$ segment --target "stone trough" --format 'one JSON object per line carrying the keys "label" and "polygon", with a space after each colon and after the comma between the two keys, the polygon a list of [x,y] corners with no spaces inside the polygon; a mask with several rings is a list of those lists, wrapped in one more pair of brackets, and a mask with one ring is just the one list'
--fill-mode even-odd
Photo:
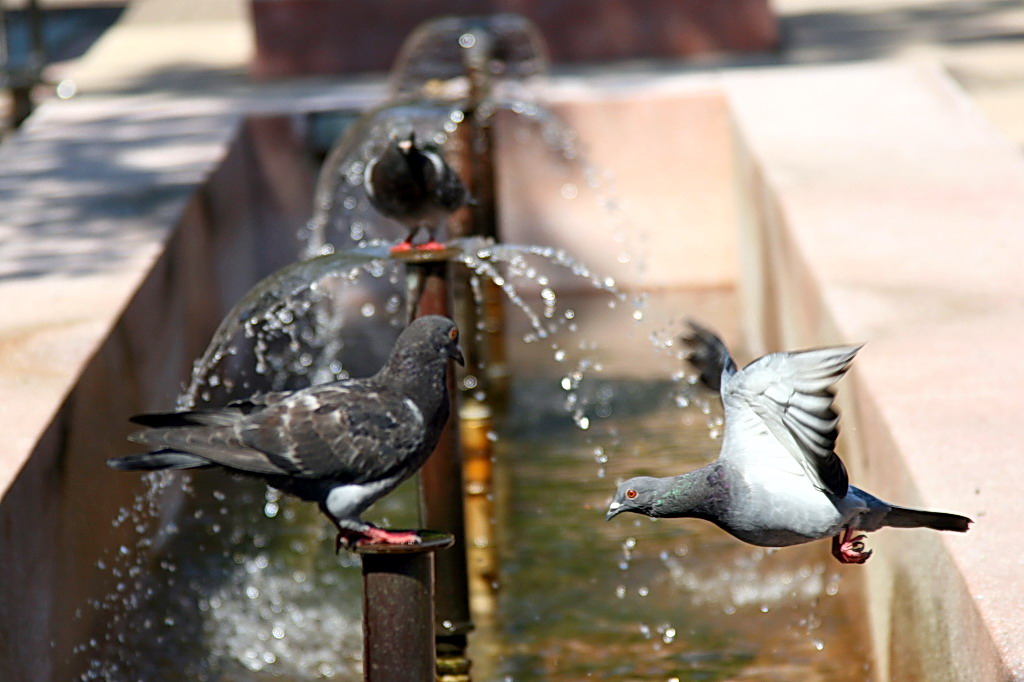
{"label": "stone trough", "polygon": [[[501,217],[506,240],[557,244],[628,289],[739,288],[744,339],[752,351],[867,341],[842,391],[845,456],[857,484],[907,505],[959,511],[976,519],[971,533],[881,532],[871,539],[877,555],[861,570],[866,578],[873,647],[879,679],[1024,679],[1021,560],[1012,547],[1024,508],[1018,487],[1024,475],[1017,439],[1024,369],[1017,356],[1024,339],[1024,159],[984,121],[944,72],[934,66],[869,63],[846,66],[772,68],[681,74],[608,73],[551,79],[542,96],[578,133],[595,164],[614,171],[617,194],[643,251],[644,270],[595,248],[587,233],[603,218],[599,209],[571,201],[536,201],[545,183],[515,140],[499,138]],[[365,108],[384,96],[378,83],[321,80],[259,85],[207,79],[201,87],[108,92],[48,103],[0,151],[0,301],[0,412],[7,433],[0,457],[0,678],[13,680],[70,679],[75,671],[69,651],[90,629],[74,608],[108,586],[91,570],[100,548],[117,544],[133,530],[109,525],[120,507],[131,502],[141,484],[103,468],[103,458],[129,452],[127,415],[169,406],[221,316],[255,280],[297,256],[294,235],[307,218],[315,169],[298,151],[303,117],[314,111]]]}

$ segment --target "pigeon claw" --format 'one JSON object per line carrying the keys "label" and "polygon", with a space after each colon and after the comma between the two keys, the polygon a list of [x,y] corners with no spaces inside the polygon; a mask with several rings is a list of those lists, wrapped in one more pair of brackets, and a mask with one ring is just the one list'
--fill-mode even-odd
{"label": "pigeon claw", "polygon": [[866,562],[873,552],[865,549],[864,541],[866,537],[864,534],[853,536],[853,530],[847,526],[841,536],[837,535],[832,538],[832,555],[842,564],[862,564]]}
{"label": "pigeon claw", "polygon": [[345,529],[339,529],[335,544],[335,551],[338,555],[342,549],[351,549],[358,544],[358,542],[364,535],[357,531]]}
{"label": "pigeon claw", "polygon": [[412,250],[412,246],[411,241],[407,240],[397,244],[390,249],[390,253],[403,253]]}

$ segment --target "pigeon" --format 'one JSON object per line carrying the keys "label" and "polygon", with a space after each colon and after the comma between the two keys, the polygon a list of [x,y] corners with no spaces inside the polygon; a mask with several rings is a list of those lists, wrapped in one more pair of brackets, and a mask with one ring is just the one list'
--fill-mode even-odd
{"label": "pigeon", "polygon": [[674,477],[635,477],[620,484],[608,509],[606,520],[628,511],[656,518],[696,518],[711,521],[738,539],[758,546],[781,547],[832,537],[832,555],[843,564],[863,564],[873,552],[864,548],[865,533],[888,527],[932,529],[965,532],[973,521],[961,515],[912,509],[893,505],[849,484],[846,468],[834,450],[838,434],[839,417],[833,406],[833,385],[844,375],[861,346],[847,346],[768,354],[738,370],[724,343],[711,331],[691,321],[692,336],[682,339],[695,350],[688,359],[700,373],[703,382],[719,390],[724,407],[725,427],[721,451],[717,460],[697,470]]}
{"label": "pigeon", "polygon": [[406,226],[409,230],[406,239],[392,248],[392,252],[409,251],[412,247],[412,240],[422,226],[428,231],[428,241],[416,248],[420,250],[440,250],[446,248],[435,240],[435,233],[449,214],[471,201],[469,193],[456,172],[447,164],[436,145],[431,144],[417,145],[414,132],[410,132],[407,137],[392,139],[379,155],[367,163],[364,174],[364,185],[371,204],[382,214]]}
{"label": "pigeon", "polygon": [[316,502],[338,529],[336,548],[376,544],[416,544],[421,540],[415,532],[390,532],[359,519],[362,512],[417,471],[434,449],[450,412],[447,374],[449,358],[464,365],[457,326],[448,318],[432,315],[417,318],[401,333],[386,364],[374,376],[325,383],[293,391],[269,393],[234,402],[220,409],[138,415],[130,420],[147,428],[130,435],[130,440],[149,446],[150,452],[106,460],[109,467],[121,470],[191,469],[215,466],[261,478],[269,485],[307,501]]}

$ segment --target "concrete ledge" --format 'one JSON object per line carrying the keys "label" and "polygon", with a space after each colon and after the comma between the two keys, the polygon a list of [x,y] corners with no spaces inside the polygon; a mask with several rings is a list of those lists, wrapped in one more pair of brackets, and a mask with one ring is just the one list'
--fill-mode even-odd
{"label": "concrete ledge", "polygon": [[[305,190],[296,191],[304,169],[284,166],[274,151],[288,140],[256,119],[243,126],[238,114],[225,114],[226,104],[114,97],[50,103],[38,111],[29,125],[0,149],[0,264],[0,295],[7,309],[0,330],[0,417],[5,425],[5,447],[0,454],[0,562],[11,568],[0,586],[0,620],[7,624],[0,639],[0,679],[71,679],[83,669],[71,660],[71,648],[95,635],[91,612],[74,615],[93,595],[110,593],[110,574],[95,569],[96,559],[135,530],[110,526],[120,506],[130,505],[141,482],[106,471],[102,459],[126,452],[127,415],[170,405],[223,313],[262,275],[294,258],[294,234],[307,218],[313,177],[306,168]],[[268,179],[285,171],[290,182]]]}
{"label": "concrete ledge", "polygon": [[854,481],[895,502],[966,513],[978,522],[967,535],[888,531],[877,534],[878,555],[868,564],[875,649],[883,679],[1024,679],[1024,628],[1021,621],[1021,558],[1006,545],[1017,533],[1024,506],[1018,487],[1024,473],[1017,434],[1023,403],[1024,368],[1016,359],[1024,339],[1024,231],[1024,161],[1008,142],[996,134],[939,69],[925,66],[863,65],[730,75],[723,79],[746,150],[743,181],[755,209],[749,213],[742,242],[753,246],[742,283],[749,340],[761,349],[868,341],[842,394],[854,429],[844,441],[852,449]]}

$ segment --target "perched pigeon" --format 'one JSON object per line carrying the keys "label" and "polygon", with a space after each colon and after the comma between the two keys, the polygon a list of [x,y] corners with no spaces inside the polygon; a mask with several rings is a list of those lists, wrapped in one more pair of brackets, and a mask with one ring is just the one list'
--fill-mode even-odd
{"label": "perched pigeon", "polygon": [[428,144],[417,146],[413,132],[405,138],[391,140],[381,153],[367,164],[364,176],[365,189],[372,204],[380,213],[406,226],[409,231],[404,241],[394,247],[391,251],[409,251],[412,247],[412,241],[421,226],[427,229],[429,240],[417,248],[428,250],[439,250],[445,248],[435,240],[435,233],[448,215],[470,201],[468,191],[456,173],[445,161],[436,145]]}
{"label": "perched pigeon", "polygon": [[860,345],[768,354],[738,371],[723,342],[713,333],[691,321],[692,336],[683,339],[695,349],[689,359],[700,372],[703,382],[719,388],[725,411],[725,430],[719,459],[692,472],[673,477],[636,477],[620,484],[605,516],[608,520],[627,510],[652,517],[688,517],[709,520],[742,541],[761,546],[781,547],[832,536],[832,554],[842,563],[864,563],[872,553],[864,548],[864,534],[887,526],[907,528],[919,527],[964,532],[972,521],[960,515],[895,507],[849,484],[846,469],[834,450],[840,417],[833,409],[833,385],[846,372]]}
{"label": "perched pigeon", "polygon": [[359,544],[411,544],[420,541],[414,532],[388,532],[361,520],[359,514],[418,470],[432,452],[450,413],[447,379],[448,358],[463,363],[456,325],[444,316],[424,316],[413,321],[399,337],[387,363],[372,377],[338,381],[289,392],[271,393],[232,403],[221,409],[133,416],[134,422],[150,428],[134,433],[129,439],[150,446],[152,452],[107,460],[109,467],[124,470],[184,469],[217,466],[264,479],[269,485],[308,501],[315,501],[339,529],[337,547]]}

